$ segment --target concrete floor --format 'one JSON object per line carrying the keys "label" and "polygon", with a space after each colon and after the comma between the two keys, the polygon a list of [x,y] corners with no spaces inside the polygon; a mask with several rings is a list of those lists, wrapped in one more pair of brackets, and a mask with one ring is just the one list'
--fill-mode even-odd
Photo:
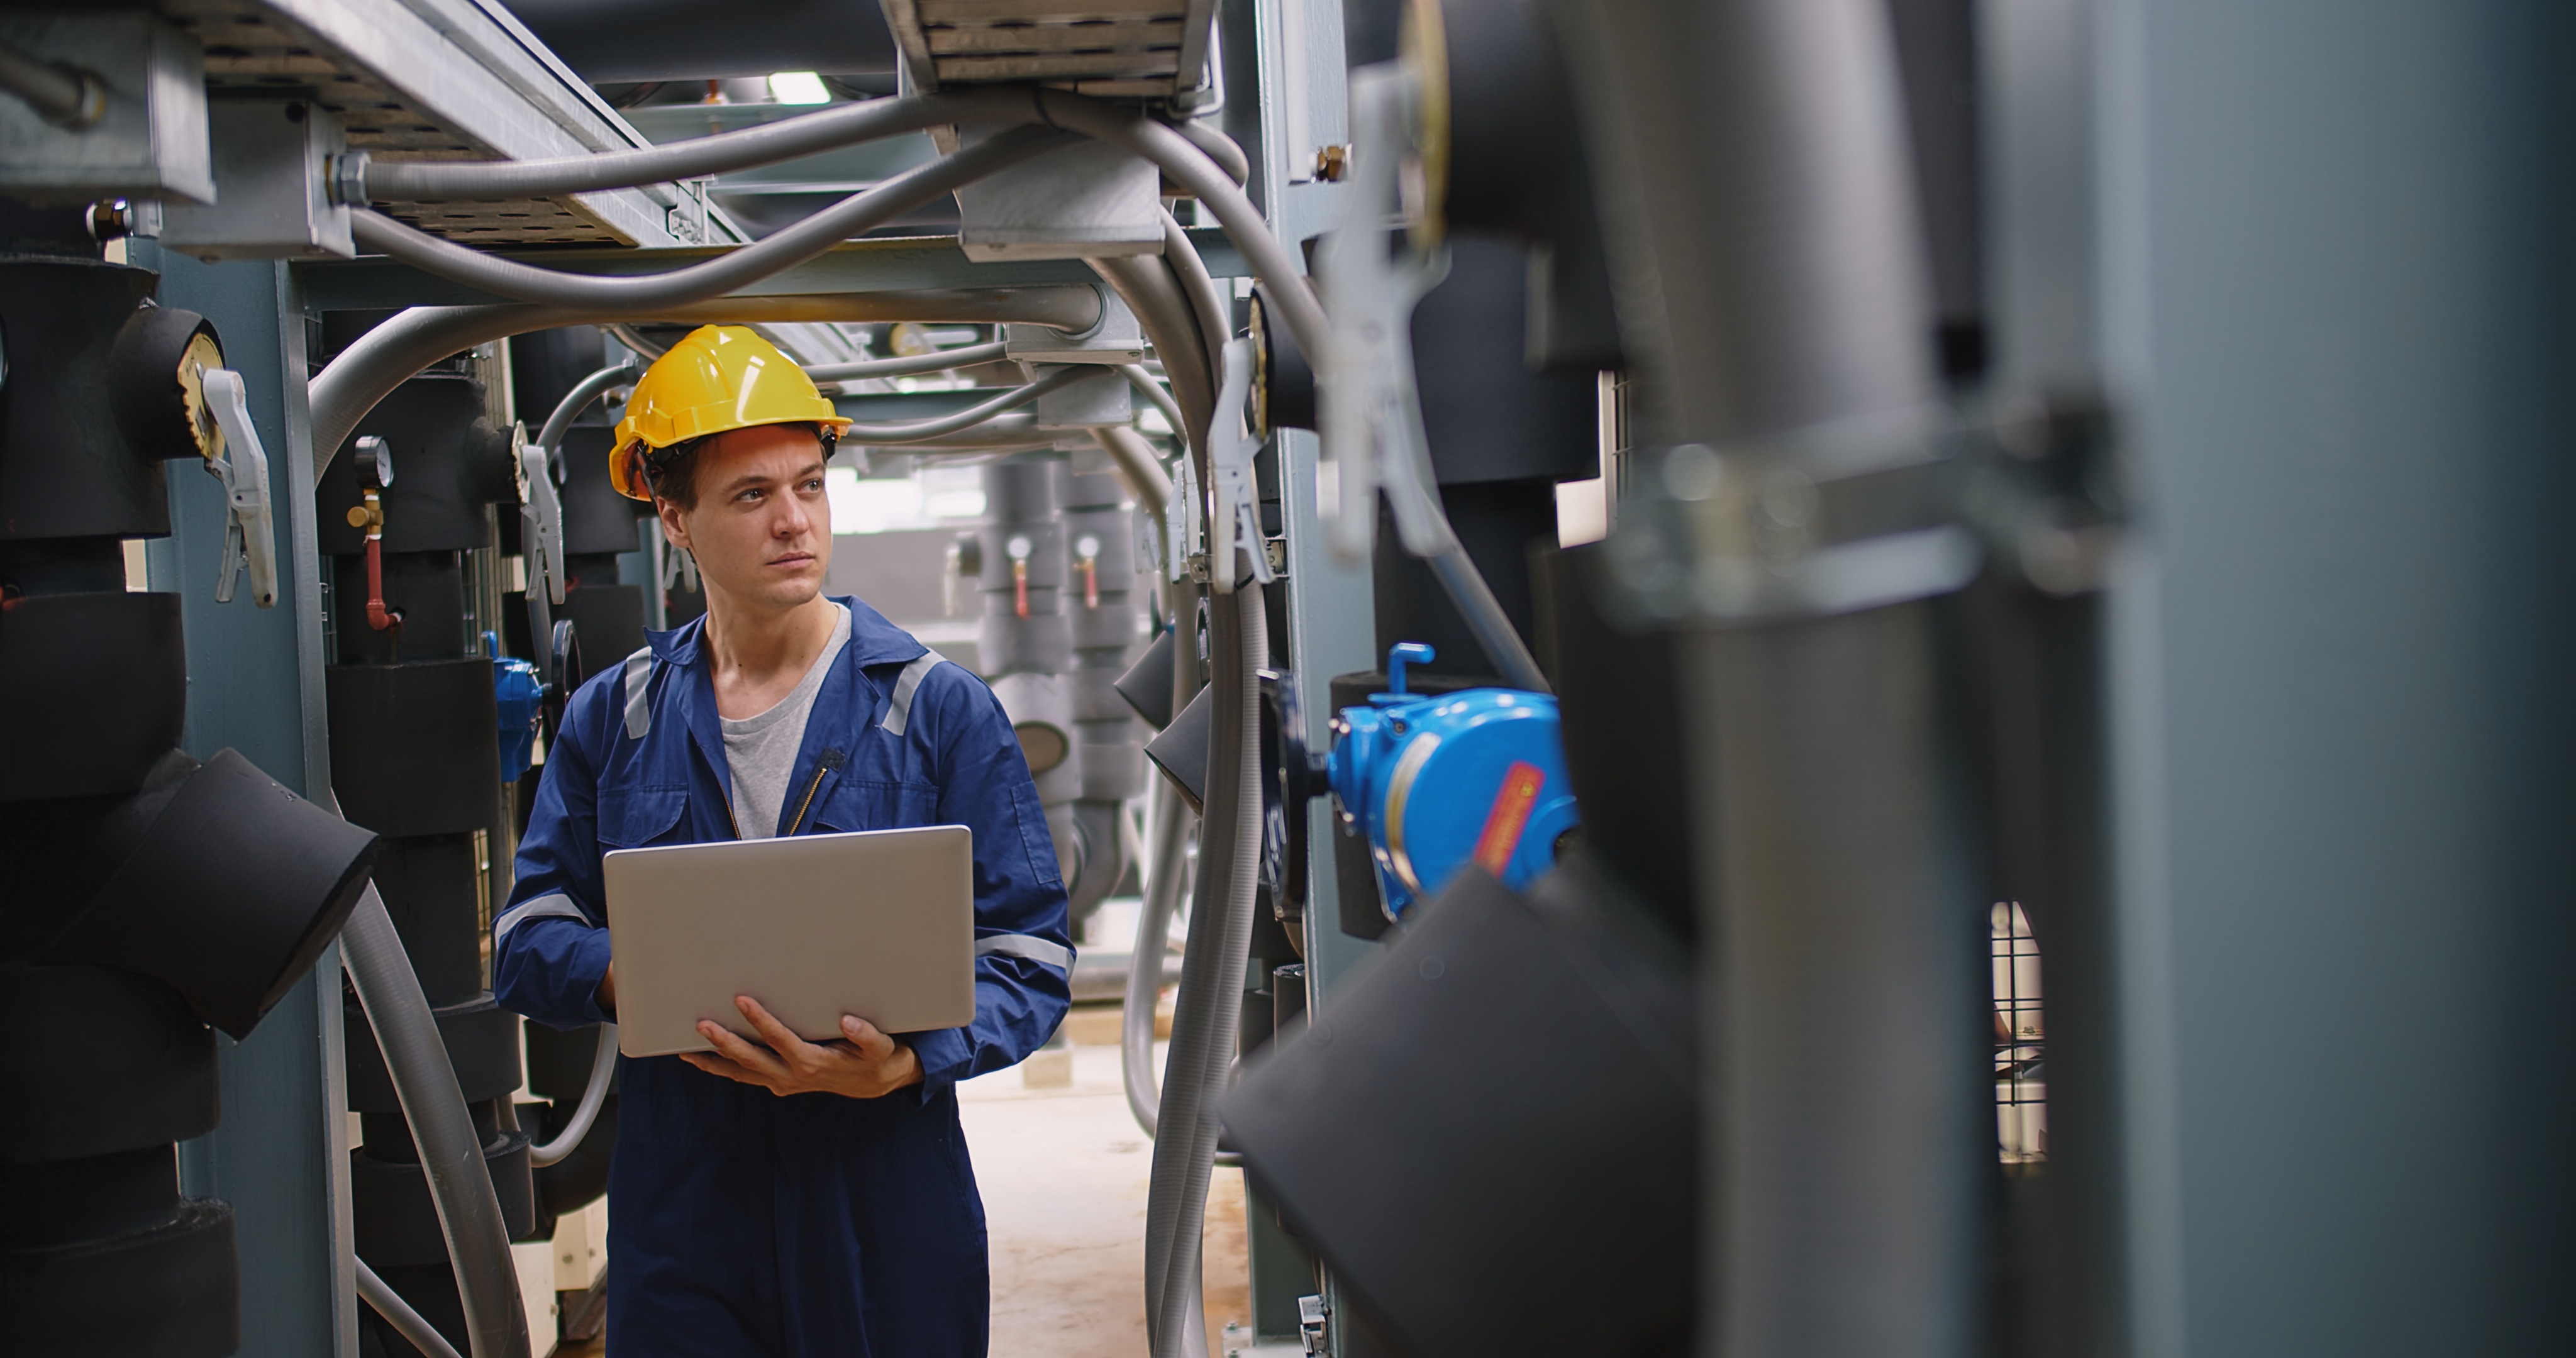
{"label": "concrete floor", "polygon": [[[1142,1274],[1143,1238],[1152,1147],[1126,1108],[1116,1047],[1076,1045],[1069,1088],[1029,1088],[1016,1068],[960,1086],[961,1110],[987,1214],[992,1274],[992,1354],[997,1358],[1140,1358],[1146,1351]],[[1209,1353],[1223,1354],[1223,1325],[1250,1320],[1241,1170],[1218,1169],[1212,1181],[1205,1236]]]}

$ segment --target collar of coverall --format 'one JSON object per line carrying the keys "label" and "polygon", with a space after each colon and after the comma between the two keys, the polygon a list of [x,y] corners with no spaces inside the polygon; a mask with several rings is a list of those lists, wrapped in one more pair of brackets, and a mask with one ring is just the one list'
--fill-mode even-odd
{"label": "collar of coverall", "polygon": [[[927,647],[855,596],[831,596],[850,611],[852,622],[848,651],[860,668],[907,662],[926,653]],[[657,659],[687,668],[697,664],[706,619],[702,614],[678,628],[646,633],[650,649]]]}

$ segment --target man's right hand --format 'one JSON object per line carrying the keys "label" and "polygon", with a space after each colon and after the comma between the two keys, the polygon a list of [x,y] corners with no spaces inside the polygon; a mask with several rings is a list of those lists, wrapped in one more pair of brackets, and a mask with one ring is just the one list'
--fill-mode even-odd
{"label": "man's right hand", "polygon": [[596,990],[595,997],[601,1011],[613,1021],[616,1010],[614,964],[613,959],[608,965],[603,977]]}

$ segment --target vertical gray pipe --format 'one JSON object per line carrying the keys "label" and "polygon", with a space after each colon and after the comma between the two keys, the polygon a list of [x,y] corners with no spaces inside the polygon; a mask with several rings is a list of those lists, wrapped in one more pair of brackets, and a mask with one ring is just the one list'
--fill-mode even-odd
{"label": "vertical gray pipe", "polygon": [[1147,1232],[1147,1311],[1154,1358],[1180,1358],[1206,1343],[1192,1322],[1199,1285],[1205,1204],[1219,1129],[1215,1108],[1237,1049],[1244,969],[1252,924],[1261,815],[1257,672],[1268,659],[1261,586],[1248,580],[1229,597],[1213,598],[1209,614],[1212,700],[1208,782],[1188,940],[1165,1077],[1149,1194]]}
{"label": "vertical gray pipe", "polygon": [[[1984,913],[1965,855],[1957,761],[1947,748],[1936,603],[1915,602],[1835,616],[1701,622],[1681,639],[1697,837],[1705,1066],[1701,1351],[1728,1357],[1956,1358],[1973,1347],[1981,1256],[1979,1192],[1994,1156],[1980,955]],[[1761,477],[1777,459],[1754,441],[1833,420],[1914,406],[1931,395],[1930,323],[1894,57],[1882,0],[1552,0],[1600,183],[1625,349],[1635,362],[1641,443],[1709,445],[1729,477]]]}

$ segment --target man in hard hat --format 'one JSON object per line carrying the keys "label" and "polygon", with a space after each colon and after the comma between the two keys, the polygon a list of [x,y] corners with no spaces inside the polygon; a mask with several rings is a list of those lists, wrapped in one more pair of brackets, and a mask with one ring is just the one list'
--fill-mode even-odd
{"label": "man in hard hat", "polygon": [[502,1005],[557,1027],[613,1020],[617,994],[600,881],[604,851],[633,846],[945,824],[972,828],[976,901],[976,1017],[969,1028],[892,1035],[845,1016],[839,1041],[806,1043],[749,1000],[741,1005],[761,1044],[702,1023],[715,1052],[620,1062],[620,1118],[610,1183],[608,1347],[623,1358],[657,1355],[983,1355],[989,1310],[983,1214],[959,1121],[955,1082],[1019,1062],[1051,1035],[1069,1006],[1067,899],[1037,795],[1009,721],[988,688],[855,599],[821,594],[832,547],[824,469],[844,419],[785,355],[747,328],[704,326],[652,364],[632,393],[609,464],[618,491],[652,502],[671,544],[695,555],[708,610],[586,683],[567,706],[518,855],[510,903],[494,922],[493,983]]}

